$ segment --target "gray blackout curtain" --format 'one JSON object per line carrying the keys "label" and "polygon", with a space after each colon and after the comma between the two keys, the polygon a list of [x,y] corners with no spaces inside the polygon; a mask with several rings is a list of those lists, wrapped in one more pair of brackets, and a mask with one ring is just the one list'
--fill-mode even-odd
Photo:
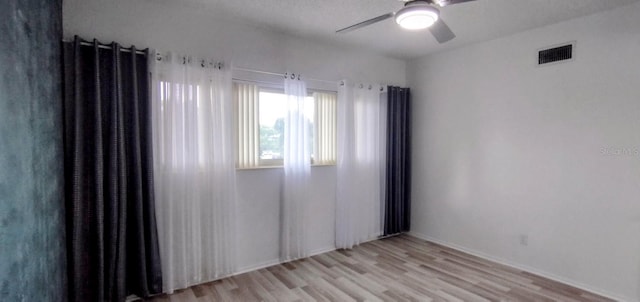
{"label": "gray blackout curtain", "polygon": [[411,181],[411,156],[410,149],[411,138],[410,119],[411,115],[410,106],[411,97],[409,88],[404,88],[388,86],[387,119],[387,141],[386,180],[385,184],[386,188],[386,192],[384,210],[384,235],[391,235],[409,231],[410,227],[411,207],[410,201]]}
{"label": "gray blackout curtain", "polygon": [[82,45],[82,40],[76,37],[75,41],[64,43],[64,114],[65,184],[67,216],[67,236],[69,296],[69,301],[123,301],[127,295],[134,294],[144,297],[161,291],[162,281],[154,207],[152,168],[151,125],[149,95],[148,50],[143,54],[137,54],[135,47],[125,50],[115,43],[103,47],[95,40],[89,45]]}

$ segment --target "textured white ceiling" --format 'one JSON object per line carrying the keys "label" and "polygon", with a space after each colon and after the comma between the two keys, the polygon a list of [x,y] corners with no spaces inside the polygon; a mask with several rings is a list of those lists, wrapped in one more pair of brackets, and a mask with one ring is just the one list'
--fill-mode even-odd
{"label": "textured white ceiling", "polygon": [[[394,57],[404,59],[420,57],[433,52],[454,48],[470,43],[488,40],[530,29],[555,23],[624,5],[640,0],[480,0],[441,8],[441,16],[456,34],[457,38],[443,45],[438,44],[427,30],[414,32],[402,30],[391,19],[345,34],[335,34],[336,30],[401,8],[403,4],[400,0],[182,0],[181,4],[195,10],[204,11],[214,16],[222,16],[258,26],[293,35],[322,41],[367,48],[373,51]],[[147,0],[154,2],[177,2],[169,0]]]}

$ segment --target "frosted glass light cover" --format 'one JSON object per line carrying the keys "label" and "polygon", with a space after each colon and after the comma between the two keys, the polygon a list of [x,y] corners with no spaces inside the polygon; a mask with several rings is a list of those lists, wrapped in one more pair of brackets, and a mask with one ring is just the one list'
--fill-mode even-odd
{"label": "frosted glass light cover", "polygon": [[439,16],[439,12],[436,8],[429,5],[410,5],[403,8],[397,13],[395,19],[397,24],[406,29],[411,30],[415,30],[427,28],[434,24],[438,20]]}

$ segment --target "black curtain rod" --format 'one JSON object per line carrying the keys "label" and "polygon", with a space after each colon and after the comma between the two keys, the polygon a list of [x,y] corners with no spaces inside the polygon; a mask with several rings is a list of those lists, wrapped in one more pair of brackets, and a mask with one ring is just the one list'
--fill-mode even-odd
{"label": "black curtain rod", "polygon": [[[112,45],[110,44],[106,44],[98,43],[98,47],[104,49],[112,49]],[[85,41],[81,41],[80,44],[82,46],[94,46],[94,42]],[[145,50],[136,50],[136,54],[146,55],[147,54]],[[120,50],[122,52],[131,52],[131,48],[127,48],[121,47]],[[62,40],[64,41],[61,42],[66,43],[74,43],[74,41],[73,40],[69,41]]]}

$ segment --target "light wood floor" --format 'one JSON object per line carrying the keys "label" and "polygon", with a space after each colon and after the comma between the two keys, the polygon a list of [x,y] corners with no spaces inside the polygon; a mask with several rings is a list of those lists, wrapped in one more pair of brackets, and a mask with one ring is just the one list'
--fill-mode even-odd
{"label": "light wood floor", "polygon": [[155,297],[149,301],[178,301],[182,302],[201,301],[612,301],[600,296],[528,273],[488,261],[445,247],[409,236],[403,235],[365,243],[351,250],[335,251],[231,277],[182,290],[173,294]]}

